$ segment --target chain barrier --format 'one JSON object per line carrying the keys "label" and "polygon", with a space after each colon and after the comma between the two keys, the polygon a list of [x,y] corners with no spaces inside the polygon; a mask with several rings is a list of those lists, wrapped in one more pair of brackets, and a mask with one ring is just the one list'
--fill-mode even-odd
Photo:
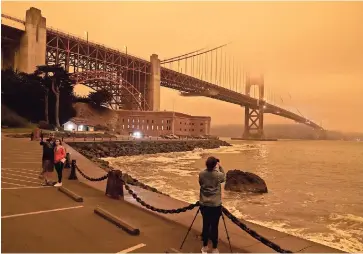
{"label": "chain barrier", "polygon": [[[254,238],[274,250],[280,253],[292,253],[291,251],[285,250],[281,248],[281,247],[262,236],[261,236],[255,231],[249,228],[231,213],[224,207],[222,207],[222,212],[234,223]],[[125,188],[134,199],[143,206],[150,210],[157,212],[166,214],[168,213],[172,214],[184,212],[191,210],[200,205],[198,200],[196,203],[195,203],[185,207],[176,209],[160,209],[150,205],[146,203],[138,197],[138,195],[132,191],[122,178],[120,179],[124,182]]]}
{"label": "chain barrier", "polygon": [[121,179],[124,183],[125,188],[134,199],[143,206],[150,210],[160,213],[167,214],[172,214],[184,212],[191,210],[200,205],[198,200],[196,203],[180,208],[176,209],[163,209],[157,208],[144,202],[144,201],[140,199],[136,193],[130,189],[130,188],[125,182],[122,178]]}
{"label": "chain barrier", "polygon": [[[292,253],[291,251],[282,249],[281,247],[264,237],[260,235],[255,231],[251,229],[245,224],[232,214],[229,210],[222,206],[222,212],[235,224],[247,233],[265,245],[278,252],[279,253]],[[199,201],[195,203],[181,208],[175,209],[163,209],[157,208],[144,202],[128,185],[121,175],[120,178],[124,184],[125,188],[132,197],[139,203],[146,208],[155,212],[166,214],[174,214],[188,211],[193,209],[196,207],[200,206]],[[102,181],[108,178],[108,173],[102,177],[96,178],[89,177],[82,172],[76,164],[76,168],[81,175],[88,180],[93,181]],[[131,178],[136,182],[138,182],[138,179]]]}
{"label": "chain barrier", "polygon": [[260,235],[255,231],[251,229],[245,224],[243,223],[237,218],[229,211],[224,207],[222,207],[222,212],[235,224],[254,238],[256,239],[265,245],[276,251],[280,253],[292,253],[291,251],[285,250],[281,248],[281,247],[262,236]]}
{"label": "chain barrier", "polygon": [[93,178],[86,175],[81,171],[77,165],[75,165],[76,168],[79,173],[85,178],[90,181],[102,181],[107,179],[108,177],[108,173],[105,175],[98,178]]}
{"label": "chain barrier", "polygon": [[[127,177],[123,178],[123,180],[124,182],[134,186],[136,186],[146,190],[150,191],[167,196],[169,196],[169,195],[162,192],[146,184],[145,184],[134,178],[128,174],[122,174],[122,176],[127,175]],[[129,181],[130,178],[133,181]]]}

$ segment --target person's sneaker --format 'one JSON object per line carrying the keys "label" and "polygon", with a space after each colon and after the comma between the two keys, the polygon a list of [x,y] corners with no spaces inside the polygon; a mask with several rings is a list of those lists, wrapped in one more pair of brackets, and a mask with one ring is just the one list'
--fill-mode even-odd
{"label": "person's sneaker", "polygon": [[40,184],[42,185],[40,186],[48,186],[50,185],[46,182],[44,182]]}
{"label": "person's sneaker", "polygon": [[212,253],[219,253],[219,251],[216,247],[215,249],[212,249]]}
{"label": "person's sneaker", "polygon": [[206,247],[202,247],[201,251],[203,254],[208,253],[208,246],[204,246]]}
{"label": "person's sneaker", "polygon": [[58,183],[60,182],[57,183],[53,186],[57,187],[61,187],[62,185],[62,183]]}

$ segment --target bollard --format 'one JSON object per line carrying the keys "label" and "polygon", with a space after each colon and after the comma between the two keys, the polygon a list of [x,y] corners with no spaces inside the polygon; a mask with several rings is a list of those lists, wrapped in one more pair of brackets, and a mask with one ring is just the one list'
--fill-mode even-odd
{"label": "bollard", "polygon": [[122,172],[119,170],[110,170],[108,176],[107,184],[106,189],[106,195],[114,199],[119,199],[121,195],[122,199],[124,197],[123,188],[123,182],[120,178],[122,177]]}
{"label": "bollard", "polygon": [[76,173],[76,160],[72,160],[71,165],[71,172],[68,179],[71,180],[78,180]]}
{"label": "bollard", "polygon": [[64,166],[64,168],[71,168],[71,160],[70,153],[66,153],[66,160]]}

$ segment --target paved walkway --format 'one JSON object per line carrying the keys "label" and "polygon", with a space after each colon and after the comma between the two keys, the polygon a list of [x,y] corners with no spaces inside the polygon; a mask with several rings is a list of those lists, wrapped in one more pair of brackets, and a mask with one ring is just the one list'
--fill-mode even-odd
{"label": "paved walkway", "polygon": [[[53,187],[41,187],[38,177],[41,165],[41,147],[38,142],[34,142],[24,139],[15,139],[2,136],[1,200],[2,204],[2,252],[21,253],[56,253],[86,253],[116,253],[120,252],[145,253],[161,253],[170,248],[178,249],[187,231],[186,227],[168,220],[122,201],[115,200],[105,197],[104,192],[95,189],[76,181],[68,181],[69,170],[65,170],[64,188],[65,187],[84,197],[84,203],[77,203]],[[140,236],[131,236],[93,213],[93,209],[99,206],[103,207],[141,230]],[[182,251],[200,253],[200,242],[197,238],[199,232],[193,229],[189,235]],[[221,252],[228,252],[228,246],[222,243],[219,247]],[[234,249],[235,252],[244,252],[240,249]]]}

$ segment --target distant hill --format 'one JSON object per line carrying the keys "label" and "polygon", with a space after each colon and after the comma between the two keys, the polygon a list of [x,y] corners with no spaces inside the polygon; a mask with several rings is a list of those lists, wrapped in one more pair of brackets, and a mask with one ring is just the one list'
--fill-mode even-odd
{"label": "distant hill", "polygon": [[[264,126],[264,130],[266,138],[289,139],[316,139],[316,134],[313,129],[307,126],[299,124],[270,124]],[[211,135],[215,135],[221,137],[241,137],[245,126],[237,124],[232,125],[219,125],[211,127]],[[363,141],[363,133],[343,133],[335,131],[327,131],[327,139],[342,140],[340,139],[349,140],[360,138]]]}

